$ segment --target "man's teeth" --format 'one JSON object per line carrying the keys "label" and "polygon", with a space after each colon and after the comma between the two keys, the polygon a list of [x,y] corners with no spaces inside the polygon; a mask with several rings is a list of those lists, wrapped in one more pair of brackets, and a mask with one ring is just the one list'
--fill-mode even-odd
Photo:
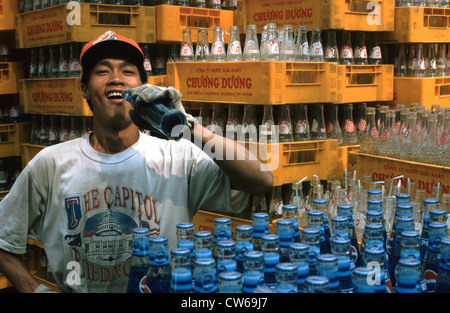
{"label": "man's teeth", "polygon": [[121,92],[112,92],[107,94],[107,98],[117,98],[117,97],[121,98],[122,96]]}

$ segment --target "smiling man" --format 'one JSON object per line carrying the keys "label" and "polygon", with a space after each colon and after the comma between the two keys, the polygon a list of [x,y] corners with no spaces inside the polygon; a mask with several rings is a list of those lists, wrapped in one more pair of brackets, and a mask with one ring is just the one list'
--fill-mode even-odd
{"label": "smiling man", "polygon": [[[180,99],[171,97],[179,93],[173,89],[151,86],[139,89],[140,93],[162,92],[170,97],[189,122],[192,141],[202,143],[197,146],[187,139],[166,140],[143,134],[134,123],[130,115],[133,109],[132,105],[121,97],[123,90],[134,90],[147,82],[143,61],[143,53],[136,42],[110,31],[84,46],[80,55],[83,68],[82,91],[93,113],[93,132],[73,140],[45,148],[29,162],[16,181],[10,192],[0,203],[0,270],[21,292],[46,291],[33,277],[21,261],[20,255],[26,251],[27,238],[31,236],[41,241],[47,255],[50,268],[61,292],[125,292],[131,257],[131,231],[137,227],[148,227],[152,235],[168,237],[170,249],[176,247],[176,226],[179,222],[190,222],[199,209],[233,211],[230,200],[232,189],[260,195],[272,188],[273,176],[258,160],[249,157],[249,152],[235,142],[209,132],[184,111]],[[220,150],[224,156],[214,159],[200,149],[205,145],[213,148],[215,157]],[[225,156],[231,148],[234,157]]]}

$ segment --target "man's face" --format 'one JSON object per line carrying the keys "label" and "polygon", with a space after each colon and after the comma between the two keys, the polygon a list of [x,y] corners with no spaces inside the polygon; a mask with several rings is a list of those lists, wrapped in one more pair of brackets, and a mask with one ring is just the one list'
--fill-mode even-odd
{"label": "man's face", "polygon": [[132,107],[130,103],[122,99],[121,95],[123,90],[137,87],[142,85],[139,74],[138,67],[123,60],[108,58],[100,61],[94,66],[87,86],[83,85],[82,88],[84,98],[92,102],[94,116],[98,121],[107,123],[111,127],[125,128],[132,122],[128,112]]}

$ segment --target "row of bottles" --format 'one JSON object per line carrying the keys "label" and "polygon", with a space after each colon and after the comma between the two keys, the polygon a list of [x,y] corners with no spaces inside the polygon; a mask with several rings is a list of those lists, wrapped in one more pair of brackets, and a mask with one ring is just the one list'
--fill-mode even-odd
{"label": "row of bottles", "polygon": [[80,137],[92,131],[92,117],[86,116],[75,116],[57,115],[33,114],[32,118],[33,118],[31,137],[30,143],[37,145],[48,146],[67,141]]}
{"label": "row of bottles", "polygon": [[395,2],[395,6],[398,7],[409,7],[413,6],[418,7],[424,7],[445,8],[450,8],[450,1],[448,0],[396,0]]}
{"label": "row of bottles", "polygon": [[[87,3],[121,5],[151,6],[166,4],[164,5],[172,5],[203,8],[218,9],[236,10],[236,0],[164,0],[95,0],[97,1],[89,0],[77,0],[74,2]],[[71,2],[69,0],[19,0],[19,13],[29,12],[54,6]]]}
{"label": "row of bottles", "polygon": [[21,159],[20,157],[9,157],[5,158],[0,158],[0,191],[5,191],[9,190],[14,183],[21,171],[22,170]]}
{"label": "row of bottles", "polygon": [[[22,121],[22,117],[19,110],[20,104],[19,94],[10,94],[6,95],[0,95],[0,124],[4,124],[17,123]],[[1,141],[1,135],[0,138]]]}
{"label": "row of bottles", "polygon": [[390,157],[405,160],[446,166],[450,166],[450,145],[448,139],[450,128],[450,113],[446,108],[442,108],[438,105],[432,105],[430,110],[426,110],[424,107],[417,104],[411,104],[410,108],[406,108],[399,103],[394,111],[385,106],[380,106],[380,119],[378,123],[375,119],[375,112],[373,108],[367,108],[366,130],[361,142],[361,152],[365,153]]}
{"label": "row of bottles", "polygon": [[[345,31],[339,32],[332,30],[327,31],[327,38],[326,45],[322,44],[321,29],[317,27],[313,28],[310,40],[306,26],[301,26],[294,30],[292,25],[285,25],[278,30],[276,23],[269,23],[264,28],[261,35],[261,42],[259,43],[256,25],[247,25],[244,45],[241,44],[240,31],[238,26],[231,26],[229,30],[230,36],[228,45],[225,45],[222,27],[213,27],[213,38],[211,48],[208,41],[208,30],[204,28],[198,28],[198,40],[194,47],[191,38],[191,29],[183,29],[183,38],[179,58],[181,62],[202,61],[288,61],[337,62],[343,64],[382,64],[383,60],[380,45],[375,32],[372,36],[370,51],[366,46],[366,33]],[[338,46],[337,35],[339,35],[340,44]],[[354,39],[354,45],[352,45],[352,36]]]}
{"label": "row of bottles", "polygon": [[448,256],[450,252],[450,241],[446,223],[447,215],[442,213],[437,199],[423,199],[423,205],[428,221],[421,234],[414,230],[411,205],[408,194],[397,194],[394,203],[395,221],[391,232],[387,231],[383,217],[383,202],[378,195],[371,196],[367,201],[368,208],[367,217],[370,222],[366,225],[361,247],[357,244],[352,215],[353,206],[342,204],[337,206],[337,215],[329,220],[324,201],[317,199],[313,201],[313,209],[308,212],[308,226],[300,230],[298,226],[298,207],[294,205],[283,205],[283,216],[275,222],[275,233],[269,234],[269,214],[261,212],[252,214],[252,224],[239,225],[235,227],[236,240],[232,238],[230,217],[223,217],[214,219],[214,231],[194,231],[194,225],[187,223],[176,225],[178,247],[169,251],[166,237],[150,237],[148,228],[136,228],[133,233],[133,254],[127,292],[146,292],[159,293],[163,292],[232,293],[268,292],[287,293],[384,293],[388,292],[407,293],[450,292]]}
{"label": "row of bottles", "polygon": [[439,77],[450,76],[450,43],[441,43],[437,44],[431,43],[412,43],[410,44],[403,44],[397,45],[393,61],[394,67],[394,73],[395,77],[417,77],[421,78],[426,77]]}

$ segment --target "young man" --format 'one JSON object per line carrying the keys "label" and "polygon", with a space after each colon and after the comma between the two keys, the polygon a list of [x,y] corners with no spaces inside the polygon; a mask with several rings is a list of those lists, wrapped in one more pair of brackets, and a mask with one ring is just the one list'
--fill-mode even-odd
{"label": "young man", "polygon": [[[43,286],[38,284],[20,260],[20,255],[25,252],[28,235],[41,241],[45,249],[51,270],[61,292],[122,292],[126,290],[131,253],[131,232],[133,228],[145,226],[151,229],[151,235],[168,236],[170,249],[176,247],[176,225],[181,222],[189,222],[199,209],[211,209],[230,210],[230,189],[256,194],[264,193],[273,186],[273,175],[257,161],[249,157],[248,151],[232,141],[209,132],[187,114],[193,141],[210,147],[214,154],[222,153],[223,157],[214,160],[188,140],[165,140],[142,134],[130,117],[131,104],[121,98],[124,89],[134,90],[144,97],[163,92],[181,112],[185,113],[180,101],[181,95],[175,90],[149,86],[141,87],[147,80],[143,66],[143,53],[136,42],[109,31],[85,46],[80,54],[83,68],[82,91],[93,112],[93,132],[80,138],[43,149],[24,169],[9,193],[0,204],[0,269],[19,291],[26,292],[45,290]],[[233,148],[234,158],[226,158],[226,151]]]}

